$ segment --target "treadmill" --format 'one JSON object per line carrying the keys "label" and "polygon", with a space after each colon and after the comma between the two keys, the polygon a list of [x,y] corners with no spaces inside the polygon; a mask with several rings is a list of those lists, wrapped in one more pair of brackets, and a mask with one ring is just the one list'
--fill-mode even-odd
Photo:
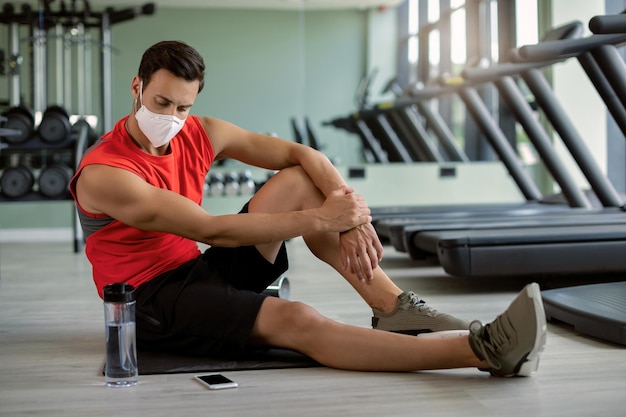
{"label": "treadmill", "polygon": [[[578,332],[615,343],[626,345],[626,281],[573,286],[568,288],[561,288],[542,291],[542,297],[546,314],[548,320],[561,322],[571,325]],[[590,20],[589,25],[592,32],[602,34],[624,33],[626,25],[626,16],[622,15],[596,16]],[[602,62],[608,78],[614,80],[613,84],[621,99],[623,104],[626,90],[623,85],[623,69],[620,74],[618,61],[616,59],[613,64]],[[602,47],[598,62],[604,61],[611,52]]]}
{"label": "treadmill", "polygon": [[410,106],[385,108],[381,105],[375,105],[369,108],[360,110],[351,116],[355,119],[364,121],[385,152],[389,161],[406,163],[419,162],[443,162],[444,158],[433,144],[431,139],[421,123],[418,116]]}
{"label": "treadmill", "polygon": [[423,162],[437,162],[460,161],[464,160],[458,149],[454,149],[449,143],[441,143],[442,139],[446,140],[450,137],[433,138],[426,128],[422,116],[417,110],[414,103],[405,103],[401,105],[391,102],[385,102],[371,105],[345,117],[335,119],[326,123],[359,135],[361,139],[365,153],[372,156],[370,162],[379,163],[398,162],[402,163]]}
{"label": "treadmill", "polygon": [[[455,143],[452,133],[431,124],[436,118],[432,111],[415,103],[405,103],[399,106],[392,102],[369,104],[362,92],[370,89],[367,85],[359,87],[360,94],[356,95],[362,98],[356,99],[360,110],[345,117],[335,119],[326,123],[359,135],[361,139],[364,153],[368,162],[381,163],[398,162],[402,163],[423,162],[435,162],[440,163],[452,161],[468,161],[467,157]],[[402,95],[401,88],[393,80],[388,83],[383,92],[393,91],[398,96]],[[360,84],[371,83],[371,76]],[[433,135],[429,132],[428,127],[432,129]]]}
{"label": "treadmill", "polygon": [[[555,274],[587,274],[608,269],[612,272],[626,272],[626,229],[623,225],[623,221],[614,219],[615,215],[619,216],[615,208],[610,212],[617,213],[607,217],[604,210],[596,216],[601,220],[606,220],[606,225],[595,224],[588,225],[576,220],[571,226],[562,226],[550,227],[548,222],[541,226],[523,228],[475,229],[419,233],[413,237],[413,243],[418,247],[427,247],[426,240],[436,240],[436,253],[444,268],[449,274],[465,276],[503,275],[520,275],[531,276]],[[544,59],[549,53],[552,57],[566,54],[578,57],[592,55],[591,51],[600,46],[617,44],[626,42],[626,35],[593,35],[577,40],[554,41],[536,45],[537,50],[541,52],[540,59]],[[522,47],[519,54],[523,57],[534,57],[534,45]],[[522,253],[525,262],[520,263],[513,261]],[[540,260],[548,258],[552,259],[548,265]],[[606,248],[596,252],[595,247]]]}
{"label": "treadmill", "polygon": [[361,139],[364,156],[368,162],[384,164],[394,162],[403,163],[426,162],[445,162],[444,157],[424,127],[420,116],[412,106],[392,107],[368,103],[369,87],[376,73],[375,71],[367,77],[362,79],[355,96],[355,100],[359,110],[345,117],[335,119],[325,124],[331,124],[336,127],[358,134]]}
{"label": "treadmill", "polygon": [[570,325],[577,331],[581,333],[622,345],[626,345],[626,281],[616,282],[592,284],[545,290],[541,292],[547,320],[562,322]]}
{"label": "treadmill", "polygon": [[[587,150],[582,139],[569,120],[554,96],[539,68],[529,67],[520,73],[534,95],[537,102],[552,123],[555,130],[560,136],[594,191],[594,196],[605,209],[601,211],[593,210],[582,212],[593,216],[602,215],[599,222],[614,222],[620,218],[603,216],[609,213],[621,212],[622,198],[594,161]],[[518,64],[505,64],[494,68],[465,70],[463,76],[474,81],[489,81],[497,74],[503,75],[495,83],[509,105],[525,128],[534,143],[545,148],[540,153],[549,167],[554,166],[550,171],[557,174],[563,171],[558,165],[558,161],[551,161],[546,158],[551,156],[550,150],[551,144],[541,133],[540,127],[527,123],[536,120],[527,112],[520,115],[520,109],[524,110],[523,98],[515,96],[516,90],[511,86],[513,82],[509,75],[519,72]],[[422,220],[404,224],[400,223],[390,225],[388,234],[391,242],[397,250],[407,252],[415,259],[424,259],[424,248],[430,248],[433,254],[438,253],[430,244],[420,243],[419,233],[437,230],[435,221],[425,222]],[[503,219],[499,218],[491,223],[462,223],[441,225],[440,230],[502,228],[534,226],[526,219],[512,219],[507,223],[503,223]],[[581,217],[579,212],[572,212],[576,217],[568,216],[554,218],[559,226],[590,223],[598,225],[598,220],[590,217]],[[579,205],[583,205],[580,201],[575,188],[568,182],[558,181],[565,192],[572,194]],[[544,216],[539,217],[535,216],[536,226],[545,226],[551,219]],[[425,240],[429,241],[433,237],[427,236]]]}
{"label": "treadmill", "polygon": [[[403,117],[411,124],[413,128],[419,131],[420,136],[432,138],[426,141],[436,154],[441,156],[441,161],[452,162],[469,162],[470,160],[461,147],[457,144],[453,133],[445,123],[439,113],[433,110],[431,100],[420,100],[415,103],[408,105]],[[392,78],[383,89],[382,93],[392,92],[398,100],[405,96],[409,94],[416,86],[411,86],[406,90],[401,87],[396,78]],[[380,103],[375,106],[382,109],[390,106],[393,107],[394,103]]]}
{"label": "treadmill", "polygon": [[[414,233],[426,225],[432,229],[436,223],[452,222],[459,223],[459,218],[471,216],[471,220],[465,221],[464,228],[468,222],[479,227],[495,227],[489,224],[497,221],[497,227],[502,227],[522,217],[543,215],[547,213],[578,212],[584,209],[591,209],[599,204],[605,207],[620,207],[622,203],[621,198],[589,155],[582,140],[568,124],[564,113],[558,105],[546,83],[542,84],[535,81],[536,97],[547,109],[551,119],[555,119],[556,130],[567,140],[566,145],[576,160],[598,196],[599,203],[592,202],[572,180],[554,151],[549,138],[537,120],[530,106],[522,96],[512,76],[521,73],[528,73],[544,81],[540,68],[563,60],[552,59],[544,62],[515,64],[507,63],[487,68],[465,69],[473,76],[466,82],[470,87],[482,83],[491,82],[495,83],[502,97],[524,128],[546,166],[561,188],[569,206],[543,204],[525,204],[520,207],[502,207],[495,205],[484,207],[474,207],[470,210],[461,210],[453,205],[446,210],[423,207],[405,215],[375,215],[377,233],[390,241],[397,250],[405,252],[409,250],[411,237],[407,238],[403,235]],[[498,129],[493,128],[493,123],[474,89],[468,87],[463,90],[461,94],[468,108],[495,137],[499,137]],[[582,33],[582,22],[573,22],[552,30],[545,36],[544,41],[575,37]],[[512,160],[518,158],[503,137],[499,142],[506,155]],[[548,220],[543,217],[536,218],[535,222]],[[586,212],[594,215],[598,212],[591,210]],[[526,183],[517,180],[520,187]],[[532,195],[532,188],[526,188],[531,191],[525,195]],[[525,221],[525,227],[533,224]],[[447,224],[443,229],[449,229]]]}

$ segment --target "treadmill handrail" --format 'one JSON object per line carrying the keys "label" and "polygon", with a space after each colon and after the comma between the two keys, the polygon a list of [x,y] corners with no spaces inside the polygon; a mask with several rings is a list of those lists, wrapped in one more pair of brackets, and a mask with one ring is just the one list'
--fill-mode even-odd
{"label": "treadmill handrail", "polygon": [[[519,48],[512,48],[509,52],[509,62],[505,62],[489,67],[473,67],[465,68],[462,72],[462,77],[470,81],[479,82],[491,81],[496,78],[511,76],[533,69],[554,65],[567,59],[569,57],[550,57],[543,61],[525,61],[519,57]],[[555,28],[547,32],[539,43],[572,39],[580,39],[583,32],[583,23],[577,20],[575,20]]]}
{"label": "treadmill handrail", "polygon": [[[562,62],[570,57],[556,59],[552,59],[533,62],[507,62],[488,67],[478,67],[466,68],[461,72],[461,76],[469,82],[480,83],[489,82],[502,77],[511,76],[516,75],[531,69],[537,69],[542,67],[549,66]],[[514,52],[510,52],[512,55]]]}
{"label": "treadmill handrail", "polygon": [[[619,34],[595,34],[584,38],[547,41],[541,43],[529,45],[525,45],[519,48],[519,57],[525,61],[542,61],[559,58],[568,58],[588,52],[599,46],[610,44],[618,45],[626,42],[626,32]],[[514,55],[511,59],[517,59]]]}
{"label": "treadmill handrail", "polygon": [[626,15],[623,11],[622,14],[614,15],[599,15],[594,17],[590,19],[589,24],[589,29],[595,34],[621,34],[626,33]]}

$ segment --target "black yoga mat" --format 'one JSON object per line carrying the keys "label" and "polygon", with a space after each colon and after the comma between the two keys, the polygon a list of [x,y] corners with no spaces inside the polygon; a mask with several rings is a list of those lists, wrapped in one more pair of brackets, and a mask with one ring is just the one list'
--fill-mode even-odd
{"label": "black yoga mat", "polygon": [[319,367],[319,363],[306,356],[294,351],[274,348],[247,354],[243,357],[236,359],[220,359],[208,357],[186,356],[160,352],[138,351],[138,369],[140,375],[161,374],[192,373],[249,370],[277,369]]}

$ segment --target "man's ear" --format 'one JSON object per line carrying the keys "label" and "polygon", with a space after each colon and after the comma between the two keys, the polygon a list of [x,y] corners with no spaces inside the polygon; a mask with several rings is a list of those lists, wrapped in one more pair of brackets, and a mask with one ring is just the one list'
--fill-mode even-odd
{"label": "man's ear", "polygon": [[134,99],[138,99],[139,97],[140,90],[141,86],[141,81],[140,77],[136,75],[131,81],[131,83],[130,87],[131,93]]}

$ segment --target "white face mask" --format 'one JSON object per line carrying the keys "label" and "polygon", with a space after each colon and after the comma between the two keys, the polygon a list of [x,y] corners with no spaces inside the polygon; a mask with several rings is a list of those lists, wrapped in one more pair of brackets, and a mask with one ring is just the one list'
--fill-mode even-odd
{"label": "white face mask", "polygon": [[183,127],[185,119],[180,119],[172,115],[164,115],[151,112],[143,103],[142,96],[143,82],[141,82],[139,99],[141,105],[140,109],[136,111],[135,116],[140,129],[156,149],[167,144]]}

